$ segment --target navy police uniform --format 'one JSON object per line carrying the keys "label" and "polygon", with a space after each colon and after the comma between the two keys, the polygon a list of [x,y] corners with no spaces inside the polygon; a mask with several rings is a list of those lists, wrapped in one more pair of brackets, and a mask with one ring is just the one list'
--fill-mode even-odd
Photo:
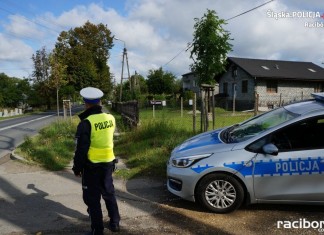
{"label": "navy police uniform", "polygon": [[110,229],[114,232],[119,231],[119,225],[120,217],[114,189],[112,174],[115,168],[115,157],[113,151],[113,133],[115,129],[115,120],[113,116],[102,112],[102,107],[99,105],[100,99],[103,95],[102,91],[96,88],[89,87],[81,90],[80,94],[83,96],[86,106],[86,110],[78,116],[81,121],[77,127],[76,138],[76,148],[74,158],[74,162],[73,171],[76,176],[82,176],[82,180],[83,198],[84,202],[88,207],[88,211],[91,221],[92,234],[103,234],[104,227],[103,224],[103,218],[100,201],[101,197],[104,199],[110,220],[109,225]]}

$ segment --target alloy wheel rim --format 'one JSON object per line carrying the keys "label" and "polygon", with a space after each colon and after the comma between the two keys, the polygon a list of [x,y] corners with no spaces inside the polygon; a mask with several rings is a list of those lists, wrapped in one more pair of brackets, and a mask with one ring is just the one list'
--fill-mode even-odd
{"label": "alloy wheel rim", "polygon": [[230,207],[235,202],[236,198],[236,192],[235,188],[230,182],[223,180],[215,180],[208,185],[205,191],[205,197],[208,204],[215,208],[222,209],[224,209]]}

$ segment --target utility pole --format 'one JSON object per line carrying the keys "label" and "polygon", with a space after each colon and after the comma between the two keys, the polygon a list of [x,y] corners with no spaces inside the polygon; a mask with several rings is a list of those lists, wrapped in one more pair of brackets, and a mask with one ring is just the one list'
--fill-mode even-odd
{"label": "utility pole", "polygon": [[[122,41],[124,44],[123,54],[122,65],[121,77],[120,88],[119,100],[121,103],[122,97],[123,81],[124,66],[125,60],[126,58],[126,63],[128,75],[128,79],[130,83],[132,81],[130,81],[130,76],[128,60],[126,45],[125,41],[122,40],[118,38],[113,38],[116,40]],[[132,91],[132,85],[130,84],[130,88]]]}

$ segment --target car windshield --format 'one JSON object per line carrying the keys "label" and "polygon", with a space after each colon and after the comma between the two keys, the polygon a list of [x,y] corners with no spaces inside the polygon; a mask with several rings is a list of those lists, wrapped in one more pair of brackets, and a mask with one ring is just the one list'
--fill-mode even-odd
{"label": "car windshield", "polygon": [[246,121],[239,125],[235,125],[225,129],[222,135],[224,139],[227,143],[235,143],[244,141],[260,133],[280,124],[299,116],[299,114],[294,113],[290,112],[282,107],[255,117]]}

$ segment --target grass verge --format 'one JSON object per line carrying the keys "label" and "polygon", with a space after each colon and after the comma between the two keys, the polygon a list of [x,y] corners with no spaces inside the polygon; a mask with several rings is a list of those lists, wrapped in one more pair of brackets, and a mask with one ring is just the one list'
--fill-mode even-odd
{"label": "grass verge", "polygon": [[[127,178],[132,178],[138,176],[166,177],[166,164],[174,147],[186,140],[194,135],[193,130],[192,114],[190,114],[190,110],[184,111],[182,116],[179,110],[165,109],[156,110],[154,117],[151,109],[145,109],[140,111],[140,119],[141,125],[137,128],[120,136],[115,145],[115,155],[122,158],[128,168],[128,169],[117,170],[117,175]],[[253,116],[253,113],[243,113],[237,112],[236,115],[232,115],[232,112],[227,112],[221,109],[216,109],[216,123],[215,128],[219,128],[241,122]],[[197,115],[197,122],[196,131],[200,130],[200,115]]]}
{"label": "grass verge", "polygon": [[23,156],[26,160],[37,163],[46,169],[54,171],[61,170],[65,168],[69,164],[73,158],[73,152],[75,147],[74,140],[74,136],[76,128],[76,122],[66,121],[61,120],[55,122],[48,126],[40,130],[39,134],[33,137],[26,137],[24,143],[17,148],[16,153]]}
{"label": "grass verge", "polygon": [[138,176],[145,176],[164,177],[165,175],[166,164],[171,152],[174,147],[192,135],[192,132],[181,128],[177,128],[175,124],[165,119],[161,119],[157,120],[151,120],[142,124],[141,126],[134,130],[121,136],[116,142],[115,147],[115,155],[124,159],[129,169],[118,170],[116,174],[127,178],[132,178]]}
{"label": "grass verge", "polygon": [[[114,113],[117,123],[118,131],[124,133],[115,139],[115,155],[122,158],[128,169],[120,169],[116,171],[116,175],[125,178],[131,178],[139,176],[165,177],[166,173],[166,164],[174,147],[195,134],[192,131],[192,116],[188,115],[179,116],[179,112],[170,110],[156,110],[156,118],[152,118],[152,112],[149,110],[142,110],[140,114],[141,125],[135,129],[130,130],[122,125],[122,121],[120,115]],[[72,161],[75,147],[74,140],[74,136],[79,119],[75,116],[72,122],[69,120],[65,121],[61,120],[53,123],[49,126],[41,130],[37,136],[25,138],[25,142],[17,148],[16,152],[31,162],[35,162],[40,165],[49,170],[55,171],[63,169]],[[218,112],[216,123],[216,128],[240,122],[250,117],[252,114],[240,113],[232,117],[227,113],[222,113]]]}

